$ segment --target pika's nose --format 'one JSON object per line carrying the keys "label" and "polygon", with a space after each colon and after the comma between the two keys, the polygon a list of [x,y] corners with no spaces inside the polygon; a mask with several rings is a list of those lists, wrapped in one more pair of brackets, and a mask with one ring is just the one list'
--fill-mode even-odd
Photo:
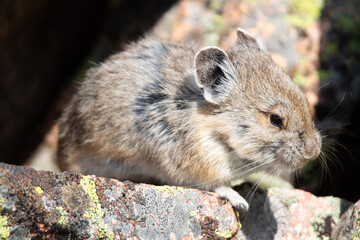
{"label": "pika's nose", "polygon": [[308,137],[305,140],[305,155],[304,157],[308,160],[312,160],[319,156],[319,155],[321,151],[321,142],[320,137],[316,136],[316,138]]}

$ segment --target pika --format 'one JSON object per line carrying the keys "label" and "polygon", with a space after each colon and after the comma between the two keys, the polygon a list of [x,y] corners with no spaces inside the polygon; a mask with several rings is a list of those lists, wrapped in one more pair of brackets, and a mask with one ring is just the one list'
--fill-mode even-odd
{"label": "pika", "polygon": [[248,208],[247,201],[228,185],[231,180],[252,172],[267,168],[295,169],[300,168],[320,154],[321,138],[311,117],[308,102],[303,94],[284,71],[274,63],[261,41],[239,27],[237,31],[237,43],[227,52],[217,47],[206,47],[197,52],[192,47],[148,39],[144,39],[128,46],[126,50],[112,56],[102,64],[89,70],[77,93],[64,111],[59,121],[58,160],[61,169],[138,182],[157,182],[165,184],[188,186],[216,192],[223,198],[228,199],[234,207],[245,212]]}

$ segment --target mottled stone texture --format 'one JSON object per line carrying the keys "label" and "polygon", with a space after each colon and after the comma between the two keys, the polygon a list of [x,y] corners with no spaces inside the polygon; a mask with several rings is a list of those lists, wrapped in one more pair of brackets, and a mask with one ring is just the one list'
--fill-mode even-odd
{"label": "mottled stone texture", "polygon": [[8,165],[0,163],[0,199],[1,205],[0,238],[15,237],[22,239],[28,238],[37,239],[51,238],[62,239],[171,239],[190,239],[202,237],[206,239],[219,239],[233,237],[236,233],[239,225],[235,214],[230,204],[220,200],[215,193],[203,192],[199,190],[165,186],[155,186],[143,184],[135,184],[127,181],[121,182],[115,180],[82,175],[68,172],[59,173],[40,171],[22,167]]}
{"label": "mottled stone texture", "polygon": [[331,236],[331,239],[348,239],[359,240],[360,238],[360,200],[353,205],[342,215],[339,223],[334,229]]}
{"label": "mottled stone texture", "polygon": [[304,239],[324,239],[329,237],[332,231],[332,239],[355,239],[360,236],[359,202],[351,206],[340,219],[341,215],[351,204],[338,198],[329,197],[319,198],[305,191],[271,188],[267,191],[255,190],[247,183],[237,189],[250,203],[250,210],[241,217],[241,224],[230,204],[219,199],[217,194],[188,188],[137,184],[128,181],[122,182],[115,180],[67,172],[59,173],[41,171],[0,163],[0,239],[143,239]]}
{"label": "mottled stone texture", "polygon": [[[250,208],[246,216],[242,220],[242,224],[243,228],[238,233],[238,239],[274,239],[278,240],[289,239],[303,240],[314,239],[330,239],[331,233],[338,224],[341,224],[340,219],[341,214],[352,204],[348,201],[332,197],[317,197],[305,191],[294,189],[271,188],[264,192],[259,190],[249,197]],[[251,187],[244,185],[239,191],[246,195],[246,189]]]}

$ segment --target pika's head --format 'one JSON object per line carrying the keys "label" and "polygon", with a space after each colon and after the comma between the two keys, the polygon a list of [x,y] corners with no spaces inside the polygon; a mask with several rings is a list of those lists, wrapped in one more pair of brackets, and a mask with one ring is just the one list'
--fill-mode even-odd
{"label": "pika's head", "polygon": [[260,163],[274,162],[283,167],[296,169],[305,165],[309,160],[313,160],[320,154],[321,144],[321,138],[314,125],[307,100],[304,95],[285,72],[274,63],[263,45],[260,41],[243,29],[237,29],[238,40],[235,46],[227,52],[217,47],[209,47],[199,50],[194,59],[196,82],[203,90],[203,94],[206,101],[216,113],[212,117],[217,123],[213,130],[220,140],[231,152],[244,160]]}

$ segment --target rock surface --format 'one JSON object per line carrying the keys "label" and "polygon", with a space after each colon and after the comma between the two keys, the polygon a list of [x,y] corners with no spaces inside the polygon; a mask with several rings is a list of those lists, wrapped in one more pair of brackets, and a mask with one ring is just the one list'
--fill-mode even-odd
{"label": "rock surface", "polygon": [[358,202],[351,206],[342,216],[339,223],[334,229],[331,236],[331,239],[348,239],[359,240],[360,238],[360,201],[358,201]]}
{"label": "rock surface", "polygon": [[[286,239],[305,239],[329,239],[332,231],[339,223],[340,216],[352,203],[339,198],[329,197],[317,197],[305,191],[294,189],[270,188],[267,192],[257,191],[248,199],[250,206],[248,214],[241,220],[243,228],[238,233],[238,239],[275,239],[279,240]],[[246,197],[246,190],[243,185],[239,192]]]}
{"label": "rock surface", "polygon": [[197,190],[166,186],[155,186],[143,184],[135,184],[129,181],[121,182],[115,180],[82,175],[68,172],[58,173],[42,171],[36,171],[30,168],[12,166],[0,163],[0,199],[1,205],[0,238],[16,237],[20,239],[30,238],[35,239],[99,239],[190,239],[201,236],[208,239],[215,239],[228,238],[234,236],[238,228],[238,221],[231,205],[220,200],[215,193],[204,192]]}
{"label": "rock surface", "polygon": [[122,182],[115,180],[67,172],[59,173],[32,170],[34,169],[0,163],[0,239],[145,239],[309,239],[327,239],[333,230],[333,236],[359,236],[359,202],[351,206],[341,219],[341,214],[350,206],[349,202],[333,197],[317,197],[304,191],[291,189],[271,188],[266,191],[253,189],[250,184],[242,184],[237,190],[250,202],[250,210],[242,217],[231,207],[230,203],[220,200],[217,194],[188,188],[165,186],[156,186],[144,184],[135,184],[128,181]]}

